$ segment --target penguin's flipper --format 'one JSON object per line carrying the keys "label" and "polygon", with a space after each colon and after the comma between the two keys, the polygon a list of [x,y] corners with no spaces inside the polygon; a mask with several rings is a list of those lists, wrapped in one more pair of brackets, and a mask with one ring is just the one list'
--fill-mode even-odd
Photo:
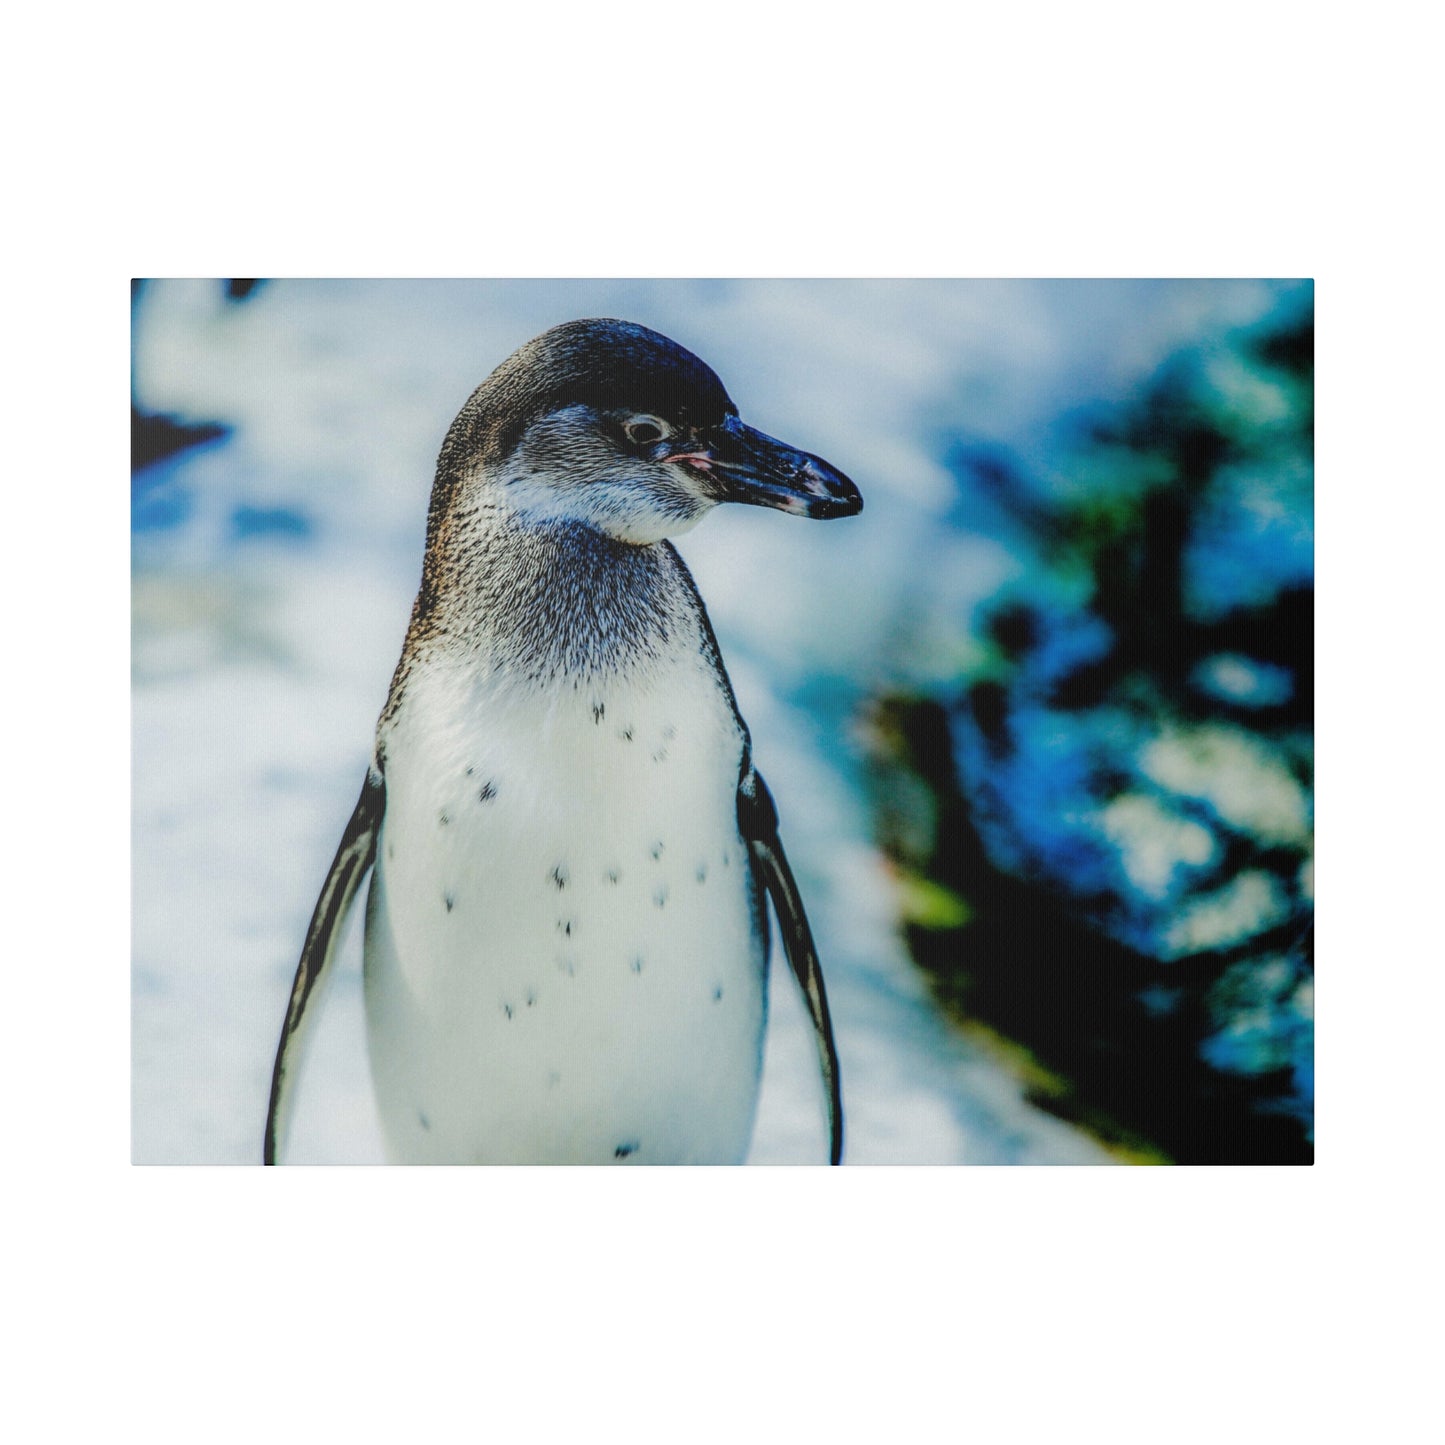
{"label": "penguin's flipper", "polygon": [[288,1133],[304,1053],[315,1024],[348,912],[360,885],[374,860],[385,801],[385,785],[379,773],[370,769],[355,808],[348,823],[313,912],[301,954],[275,1060],[264,1141],[264,1164],[275,1165]]}
{"label": "penguin's flipper", "polygon": [[843,1121],[840,1072],[821,967],[801,899],[778,834],[778,816],[770,793],[761,776],[745,760],[738,792],[738,816],[740,830],[749,847],[753,863],[772,900],[788,961],[801,989],[813,1021],[821,1071],[828,1102],[831,1164],[840,1164],[843,1141]]}

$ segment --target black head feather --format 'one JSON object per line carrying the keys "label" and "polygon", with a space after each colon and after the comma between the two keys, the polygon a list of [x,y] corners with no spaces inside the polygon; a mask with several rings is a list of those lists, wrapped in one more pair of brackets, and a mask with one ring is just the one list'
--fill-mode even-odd
{"label": "black head feather", "polygon": [[587,405],[602,411],[626,409],[657,416],[677,427],[713,427],[737,411],[718,377],[704,362],[674,341],[641,325],[613,319],[590,319],[564,323],[533,339],[500,364],[472,395],[450,428],[438,461],[438,480],[453,478],[466,464],[496,465],[511,453],[531,421],[568,406]]}

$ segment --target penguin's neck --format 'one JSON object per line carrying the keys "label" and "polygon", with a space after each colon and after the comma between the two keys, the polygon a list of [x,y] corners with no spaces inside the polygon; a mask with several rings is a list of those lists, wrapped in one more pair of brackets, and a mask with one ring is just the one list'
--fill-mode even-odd
{"label": "penguin's neck", "polygon": [[694,595],[680,558],[670,544],[629,545],[573,520],[529,521],[496,506],[453,517],[439,529],[429,551],[418,612],[426,612],[412,642],[447,653],[454,659],[536,683],[574,682],[648,669],[670,648],[690,642],[696,630]]}

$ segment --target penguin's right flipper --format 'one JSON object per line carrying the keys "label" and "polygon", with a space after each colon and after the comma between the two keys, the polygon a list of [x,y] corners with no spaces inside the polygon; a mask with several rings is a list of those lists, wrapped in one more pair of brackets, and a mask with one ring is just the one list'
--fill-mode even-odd
{"label": "penguin's right flipper", "polygon": [[264,1164],[275,1164],[289,1131],[298,1080],[307,1043],[313,1031],[347,915],[363,879],[374,861],[385,802],[385,785],[378,771],[369,770],[359,799],[349,821],[316,904],[305,939],[275,1059],[264,1142]]}

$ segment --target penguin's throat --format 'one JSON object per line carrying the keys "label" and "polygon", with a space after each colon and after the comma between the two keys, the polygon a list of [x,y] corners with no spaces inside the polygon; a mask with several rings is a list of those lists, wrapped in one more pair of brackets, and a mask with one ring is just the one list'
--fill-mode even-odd
{"label": "penguin's throat", "polygon": [[625,673],[656,662],[670,647],[687,646],[696,630],[690,591],[679,576],[682,564],[667,543],[642,546],[621,542],[573,520],[528,526],[495,526],[473,532],[464,546],[448,548],[435,562],[433,635],[451,650],[460,649],[499,672],[514,672],[533,680]]}

